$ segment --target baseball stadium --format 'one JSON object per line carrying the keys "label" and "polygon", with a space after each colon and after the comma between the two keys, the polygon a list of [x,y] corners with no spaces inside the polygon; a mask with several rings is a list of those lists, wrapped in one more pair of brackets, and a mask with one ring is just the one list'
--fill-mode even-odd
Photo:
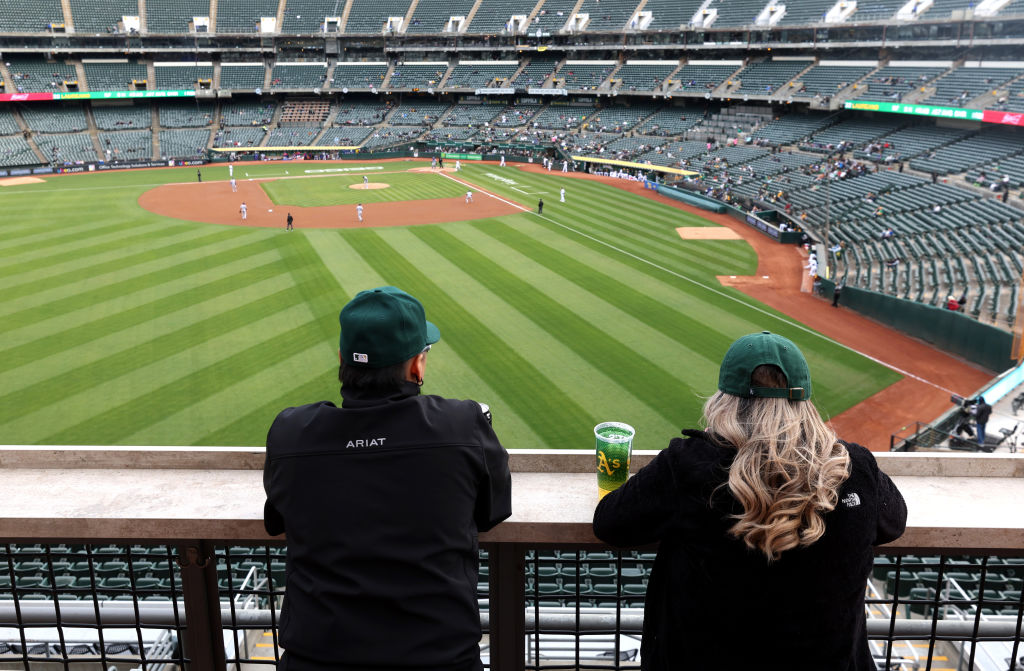
{"label": "baseball stadium", "polygon": [[[868,639],[877,670],[1024,669],[1024,463],[1018,453],[1024,395],[1021,349],[1024,256],[1024,0],[467,0],[0,0],[0,456],[6,485],[0,529],[0,669],[260,669],[280,661],[279,616],[285,597],[287,540],[266,535],[262,473],[268,428],[282,409],[338,397],[339,309],[365,289],[394,285],[418,298],[443,337],[432,346],[423,393],[484,403],[512,469],[512,518],[480,536],[481,658],[485,669],[640,669],[645,598],[657,547],[613,548],[594,537],[595,424],[621,421],[633,429],[631,473],[650,462],[683,429],[697,427],[731,342],[767,330],[795,342],[813,373],[813,403],[842,439],[866,446],[904,494],[909,511],[906,534],[878,550],[865,589]],[[764,659],[767,668],[815,668],[814,659]]]}

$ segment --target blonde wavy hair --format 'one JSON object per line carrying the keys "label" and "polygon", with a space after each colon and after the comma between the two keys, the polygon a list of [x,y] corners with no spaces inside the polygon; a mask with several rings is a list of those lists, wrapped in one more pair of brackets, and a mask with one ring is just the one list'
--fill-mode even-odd
{"label": "blonde wavy hair", "polygon": [[[786,550],[814,544],[825,532],[823,515],[837,506],[840,485],[849,477],[849,454],[810,401],[792,401],[782,398],[744,398],[718,392],[704,404],[703,415],[706,428],[716,442],[736,448],[737,454],[729,470],[728,489],[744,509],[728,532],[774,562]],[[777,366],[763,365],[756,367],[751,376],[752,387],[787,387],[786,377]]]}

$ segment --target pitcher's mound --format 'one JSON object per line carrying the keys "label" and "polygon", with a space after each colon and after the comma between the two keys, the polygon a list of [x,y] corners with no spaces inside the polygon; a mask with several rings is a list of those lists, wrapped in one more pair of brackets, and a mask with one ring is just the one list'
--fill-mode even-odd
{"label": "pitcher's mound", "polygon": [[388,188],[390,185],[387,183],[379,183],[369,182],[371,183],[362,184],[358,183],[349,185],[349,189],[381,189]]}

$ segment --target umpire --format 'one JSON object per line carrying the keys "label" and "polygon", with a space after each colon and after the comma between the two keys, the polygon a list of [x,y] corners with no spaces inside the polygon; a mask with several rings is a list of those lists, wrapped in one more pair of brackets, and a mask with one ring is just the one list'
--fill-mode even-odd
{"label": "umpire", "polygon": [[490,529],[511,515],[508,458],[478,403],[421,394],[429,348],[441,338],[437,326],[427,321],[420,301],[393,286],[360,292],[340,313],[341,408],[328,401],[287,409],[278,415],[268,433],[264,482],[267,499],[263,518],[269,534],[288,533],[286,596],[280,623],[280,641],[285,650],[279,668],[294,671],[385,669],[472,671],[481,669],[479,645],[481,631],[476,592],[478,576],[477,532]]}

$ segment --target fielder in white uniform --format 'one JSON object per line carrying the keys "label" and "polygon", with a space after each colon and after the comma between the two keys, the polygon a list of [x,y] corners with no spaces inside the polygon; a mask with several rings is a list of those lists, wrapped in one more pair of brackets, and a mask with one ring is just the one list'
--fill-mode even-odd
{"label": "fielder in white uniform", "polygon": [[233,192],[237,192],[237,184],[236,179],[232,177],[230,180],[230,184]]}
{"label": "fielder in white uniform", "polygon": [[466,192],[465,201],[467,204],[473,202],[473,195],[471,190]]}
{"label": "fielder in white uniform", "polygon": [[461,170],[461,164],[460,160],[456,160],[455,169],[456,173],[457,172]]}
{"label": "fielder in white uniform", "polygon": [[361,222],[363,221],[363,208],[362,204],[357,204],[356,210],[357,216],[358,221]]}
{"label": "fielder in white uniform", "polygon": [[568,170],[568,165],[566,160],[563,160],[562,165],[562,172],[567,174]]}
{"label": "fielder in white uniform", "polygon": [[560,192],[560,202],[566,202],[565,199],[565,189],[561,187]]}
{"label": "fielder in white uniform", "polygon": [[499,167],[505,167],[506,163],[504,154],[500,154],[500,162]]}
{"label": "fielder in white uniform", "polygon": [[229,177],[233,177],[233,164],[229,164]]}
{"label": "fielder in white uniform", "polygon": [[368,176],[364,175],[363,177],[363,181],[364,189],[368,184]]}
{"label": "fielder in white uniform", "polygon": [[245,202],[243,202],[240,207],[241,218],[243,221],[247,219],[247,207]]}

